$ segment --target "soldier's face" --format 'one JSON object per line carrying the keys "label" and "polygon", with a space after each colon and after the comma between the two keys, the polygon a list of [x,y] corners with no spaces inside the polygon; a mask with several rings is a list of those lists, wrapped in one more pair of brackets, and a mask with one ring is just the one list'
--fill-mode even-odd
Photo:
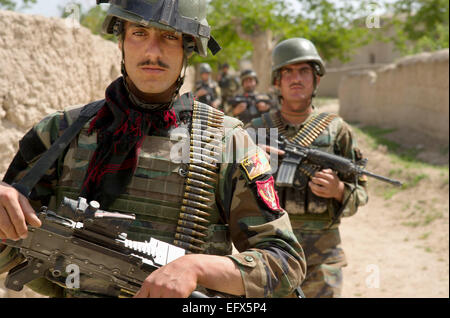
{"label": "soldier's face", "polygon": [[[300,63],[285,66],[280,71],[281,78],[276,84],[282,95],[285,102],[292,103],[297,103],[300,101],[309,101],[314,91],[314,75],[313,68],[307,63]],[[320,77],[316,76],[318,86],[320,81]]]}
{"label": "soldier's face", "polygon": [[[133,23],[127,22],[125,26],[125,32],[123,44],[125,59],[125,65],[127,73],[134,85],[143,93],[152,94],[163,93],[173,86],[180,74],[183,64],[183,54],[182,35],[178,33],[154,28],[148,28]],[[119,45],[122,50],[122,42],[120,41]]]}
{"label": "soldier's face", "polygon": [[210,73],[205,72],[200,75],[202,80],[206,82],[207,81],[210,79]]}
{"label": "soldier's face", "polygon": [[242,84],[243,88],[245,92],[252,92],[256,89],[257,83],[256,79],[252,77],[251,77],[244,79],[244,80]]}

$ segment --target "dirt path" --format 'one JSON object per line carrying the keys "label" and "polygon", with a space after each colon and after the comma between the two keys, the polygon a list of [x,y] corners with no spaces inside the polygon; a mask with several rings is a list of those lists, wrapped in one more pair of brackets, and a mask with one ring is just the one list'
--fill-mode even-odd
{"label": "dirt path", "polygon": [[[389,157],[384,147],[375,150],[371,149],[368,141],[357,135],[359,145],[365,156],[369,159],[368,170],[387,176],[395,171],[393,178],[409,183],[408,188],[397,192],[394,187],[373,179],[369,181],[369,202],[352,217],[343,219],[341,227],[342,244],[347,257],[348,265],[344,270],[344,284],[343,297],[449,297],[449,199],[448,170],[428,166],[424,167],[413,165],[406,167]],[[413,149],[420,149],[416,157],[433,164],[448,164],[448,151],[442,151],[442,147],[423,137],[410,132],[394,132],[384,137]],[[339,111],[336,102],[323,104],[322,109],[328,111]]]}

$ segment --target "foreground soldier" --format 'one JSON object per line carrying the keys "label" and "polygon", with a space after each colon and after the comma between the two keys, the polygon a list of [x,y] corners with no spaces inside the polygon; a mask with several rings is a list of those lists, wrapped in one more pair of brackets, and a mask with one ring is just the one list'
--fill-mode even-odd
{"label": "foreground soldier", "polygon": [[[288,211],[295,234],[304,249],[307,262],[307,276],[301,287],[307,297],[340,297],[342,287],[342,267],[346,265],[345,255],[340,245],[341,241],[338,227],[340,216],[350,216],[356,213],[359,206],[365,205],[368,199],[365,187],[366,185],[365,177],[361,177],[356,188],[352,180],[341,180],[342,177],[329,169],[324,169],[315,173],[311,179],[304,171],[314,171],[314,168],[306,163],[299,166],[298,175],[305,181],[296,187],[278,189],[281,206]],[[354,160],[358,160],[362,158],[349,127],[339,116],[319,112],[311,103],[321,78],[325,73],[324,65],[313,44],[308,40],[300,38],[292,38],[278,44],[273,53],[272,81],[279,93],[281,108],[252,121],[249,127],[256,128],[277,128],[279,134],[294,142]]]}
{"label": "foreground soldier", "polygon": [[[19,181],[35,162],[80,114],[81,107],[72,107],[48,116],[30,130],[20,142],[20,148],[0,185],[0,238],[16,240],[27,236],[27,224],[41,226],[34,212],[42,205],[55,209],[64,196],[75,198],[79,196],[98,201],[104,210],[136,214],[136,219],[128,233],[128,239],[143,241],[153,237],[187,249],[190,253],[153,272],[142,286],[136,297],[187,297],[198,285],[221,292],[249,297],[286,297],[298,287],[305,275],[303,252],[292,231],[287,213],[280,208],[267,161],[242,128],[242,123],[209,106],[194,101],[191,93],[178,97],[188,59],[194,51],[206,57],[208,42],[213,45],[205,15],[206,1],[180,0],[169,6],[163,1],[112,1],[104,25],[104,31],[119,35],[119,46],[123,53],[122,75],[106,89],[106,98],[100,110],[84,127],[65,152],[32,190],[29,200],[8,184]],[[89,293],[83,290],[84,280],[81,274],[81,290],[67,289],[43,277],[27,285],[41,294],[59,297],[83,297],[96,295],[95,284],[89,286]],[[188,164],[175,163],[169,156],[179,137],[201,137],[190,149]],[[17,250],[0,245],[0,272],[7,270],[17,257]],[[216,151],[223,154],[217,160],[203,161]],[[230,256],[233,242],[239,253]],[[215,151],[203,152],[206,145]],[[211,141],[213,135],[221,138]],[[238,153],[227,151],[236,148]]]}
{"label": "foreground soldier", "polygon": [[245,124],[249,123],[253,119],[258,117],[267,112],[271,110],[271,101],[269,96],[265,94],[259,93],[255,90],[258,84],[258,78],[256,72],[252,70],[245,70],[241,72],[241,83],[243,91],[242,95],[237,95],[231,100],[232,110],[232,115],[240,120]]}

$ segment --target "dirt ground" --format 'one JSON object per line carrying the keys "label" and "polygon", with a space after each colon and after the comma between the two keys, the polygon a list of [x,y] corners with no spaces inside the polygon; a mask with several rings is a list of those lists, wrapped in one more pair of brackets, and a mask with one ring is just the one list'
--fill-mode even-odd
{"label": "dirt ground", "polygon": [[[373,150],[370,141],[356,131],[358,143],[365,157],[369,158],[367,170],[405,182],[406,187],[400,190],[392,186],[374,179],[369,180],[369,203],[360,209],[356,215],[342,220],[341,230],[343,247],[347,256],[348,266],[344,268],[344,283],[343,298],[360,298],[449,297],[449,204],[448,145],[440,145],[412,132],[394,132],[384,137],[401,144],[408,149],[415,149],[418,153],[416,158],[436,166],[412,164],[409,166],[392,159],[383,145]],[[18,293],[0,289],[0,297],[35,297],[38,296],[28,290]],[[319,107],[325,111],[339,112],[337,100],[323,101]]]}
{"label": "dirt ground", "polygon": [[[421,297],[426,298],[449,297],[449,212],[448,145],[440,145],[433,141],[412,132],[395,131],[385,136],[389,140],[401,144],[407,149],[415,149],[418,153],[416,158],[436,166],[412,164],[406,167],[389,156],[385,147],[371,148],[368,140],[357,133],[358,143],[365,157],[369,159],[367,170],[405,182],[406,188],[398,191],[394,186],[369,178],[369,203],[360,209],[356,215],[343,219],[341,227],[342,245],[347,256],[348,266],[344,268],[344,282],[343,297],[386,298]],[[338,111],[337,101],[329,101],[319,108],[328,111]]]}

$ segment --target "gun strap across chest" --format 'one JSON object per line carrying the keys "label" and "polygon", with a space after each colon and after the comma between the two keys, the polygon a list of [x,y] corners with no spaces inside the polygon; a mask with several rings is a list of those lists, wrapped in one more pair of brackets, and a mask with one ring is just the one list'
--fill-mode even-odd
{"label": "gun strap across chest", "polygon": [[208,225],[211,207],[215,202],[215,191],[218,178],[218,163],[220,162],[222,153],[222,141],[224,134],[224,113],[210,106],[194,101],[190,138],[190,163],[182,166],[179,173],[186,178],[185,181],[183,198],[179,216],[178,223],[173,244],[186,250],[195,253],[200,253],[204,251],[203,245],[206,243],[201,239],[207,236]]}
{"label": "gun strap across chest", "polygon": [[22,179],[18,182],[11,185],[22,194],[28,198],[31,192],[34,187],[72,141],[78,134],[86,123],[101,109],[105,103],[105,100],[99,100],[86,105],[82,109],[79,116],[75,122],[64,131],[64,132],[51,146],[39,159],[36,163]]}

